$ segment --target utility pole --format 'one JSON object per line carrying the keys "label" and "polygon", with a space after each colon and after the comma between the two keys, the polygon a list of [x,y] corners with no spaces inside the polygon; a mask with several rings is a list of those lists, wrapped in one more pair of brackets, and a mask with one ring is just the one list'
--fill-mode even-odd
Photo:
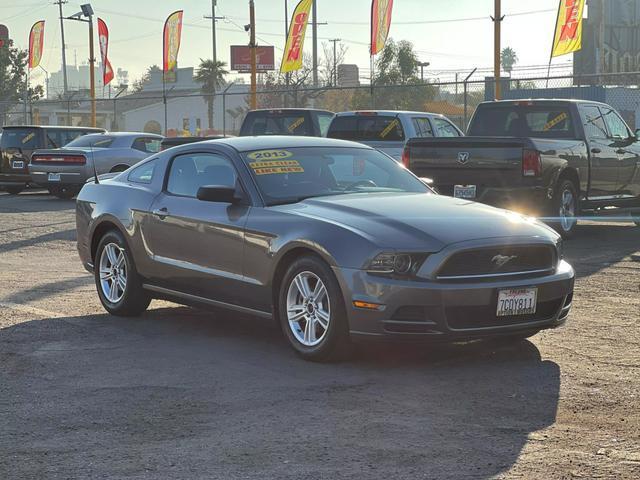
{"label": "utility pole", "polygon": [[210,19],[212,23],[212,58],[215,65],[217,61],[216,31],[216,21],[225,19],[226,17],[222,16],[218,18],[215,14],[215,8],[217,4],[217,0],[212,0],[211,9],[211,16],[205,15],[204,18],[206,19]]}
{"label": "utility pole", "polygon": [[495,92],[495,100],[501,100],[501,84],[500,80],[501,62],[500,53],[501,55],[501,23],[504,18],[501,14],[501,0],[495,0],[495,10],[492,19],[494,23],[494,70]]}
{"label": "utility pole", "polygon": [[64,26],[64,19],[63,14],[62,5],[68,2],[65,0],[58,0],[53,4],[57,4],[59,8],[59,14],[61,34],[62,50],[62,60],[63,82],[63,91],[65,98],[68,91],[68,83],[67,74],[65,45]]}
{"label": "utility pole", "polygon": [[599,28],[599,32],[598,36],[599,40],[598,70],[601,75],[600,81],[600,85],[604,85],[605,79],[606,77],[604,76],[606,67],[605,62],[605,45],[606,23],[606,8],[605,1],[601,0],[601,6]]}
{"label": "utility pole", "polygon": [[336,87],[337,85],[337,55],[336,46],[337,42],[341,41],[340,37],[335,39],[331,39],[328,41],[333,43],[333,76],[332,74],[333,80],[333,86]]}
{"label": "utility pole", "polygon": [[89,17],[89,52],[90,56],[89,60],[90,66],[90,86],[91,108],[91,126],[95,128],[97,126],[96,111],[96,103],[95,80],[95,61],[96,61],[94,53],[94,36],[92,14]]}
{"label": "utility pole", "polygon": [[[289,31],[288,16],[288,5],[287,0],[284,0],[284,17],[285,43],[287,39]],[[284,95],[284,107],[287,108],[289,103],[288,101],[289,97],[289,91],[288,93],[290,82],[290,74],[288,71],[285,75],[285,83],[286,87]]]}
{"label": "utility pole", "polygon": [[249,44],[251,55],[251,92],[250,99],[251,97],[250,106],[253,111],[257,108],[257,104],[256,83],[257,83],[256,72],[257,67],[256,62],[256,52],[255,29],[255,15],[254,0],[250,0],[249,4],[250,8],[250,44]]}

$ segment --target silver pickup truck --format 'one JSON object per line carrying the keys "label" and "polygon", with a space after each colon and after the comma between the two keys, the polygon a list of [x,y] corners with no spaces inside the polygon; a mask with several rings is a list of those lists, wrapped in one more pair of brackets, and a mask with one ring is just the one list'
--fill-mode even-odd
{"label": "silver pickup truck", "polygon": [[355,141],[375,148],[389,155],[398,161],[401,161],[404,145],[407,140],[412,138],[455,137],[463,136],[462,132],[448,119],[444,115],[422,112],[400,111],[357,111],[337,113],[329,126],[327,137],[332,138]]}

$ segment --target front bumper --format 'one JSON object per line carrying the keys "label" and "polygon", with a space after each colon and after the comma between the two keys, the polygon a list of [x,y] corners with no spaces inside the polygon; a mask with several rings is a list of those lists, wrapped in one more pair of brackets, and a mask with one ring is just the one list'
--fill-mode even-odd
{"label": "front bumper", "polygon": [[[543,277],[502,279],[460,283],[425,280],[418,281],[398,280],[371,275],[362,270],[335,267],[334,271],[342,288],[351,336],[356,339],[442,340],[451,341],[501,335],[510,335],[558,327],[566,321],[571,306],[574,284],[574,271],[568,263],[561,261],[556,271]],[[537,314],[518,317],[496,317],[498,289],[536,286],[538,290]],[[380,310],[367,310],[354,307],[352,303],[356,300],[383,305]]]}

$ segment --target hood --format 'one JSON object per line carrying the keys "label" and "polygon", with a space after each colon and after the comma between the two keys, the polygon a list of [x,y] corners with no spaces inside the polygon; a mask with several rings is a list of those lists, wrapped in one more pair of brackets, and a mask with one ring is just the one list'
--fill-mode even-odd
{"label": "hood", "polygon": [[453,243],[471,240],[506,237],[525,237],[554,240],[558,237],[552,230],[534,219],[512,212],[465,200],[432,194],[367,193],[308,199],[293,205],[274,207],[292,214],[314,218],[340,225],[365,237],[382,248],[393,248],[398,250],[435,252]]}

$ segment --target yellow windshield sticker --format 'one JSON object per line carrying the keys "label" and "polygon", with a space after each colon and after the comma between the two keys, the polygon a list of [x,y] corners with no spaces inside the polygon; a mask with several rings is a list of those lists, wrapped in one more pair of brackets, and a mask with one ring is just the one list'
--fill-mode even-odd
{"label": "yellow windshield sticker", "polygon": [[288,130],[290,133],[294,131],[303,124],[305,120],[304,117],[300,117],[297,119],[289,125]]}
{"label": "yellow windshield sticker", "polygon": [[262,151],[258,151],[252,152],[246,156],[252,160],[261,160],[283,159],[291,157],[293,153],[285,150],[264,150]]}
{"label": "yellow windshield sticker", "polygon": [[380,134],[380,138],[385,138],[393,129],[397,127],[399,123],[398,119],[394,119]]}
{"label": "yellow windshield sticker", "polygon": [[563,112],[545,124],[544,128],[543,126],[543,131],[548,131],[558,124],[567,119],[568,117],[567,112]]}
{"label": "yellow windshield sticker", "polygon": [[35,132],[32,132],[27,135],[21,140],[22,144],[26,144],[27,143],[32,139],[35,137]]}
{"label": "yellow windshield sticker", "polygon": [[275,161],[259,161],[250,163],[250,167],[254,170],[255,175],[281,174],[296,173],[302,173],[305,171],[297,160],[277,160]]}

